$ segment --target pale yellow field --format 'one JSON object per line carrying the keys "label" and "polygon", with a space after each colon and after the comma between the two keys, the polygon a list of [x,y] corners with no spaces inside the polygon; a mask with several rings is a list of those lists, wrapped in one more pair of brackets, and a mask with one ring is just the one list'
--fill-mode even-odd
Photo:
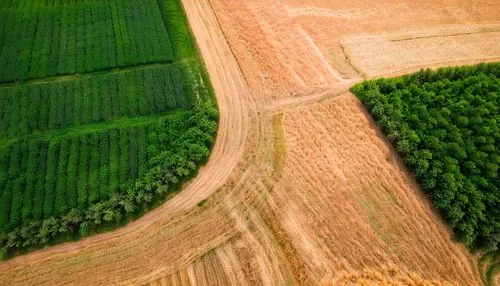
{"label": "pale yellow field", "polygon": [[[209,162],[181,192],[163,205],[123,228],[74,242],[56,246],[0,263],[0,285],[381,285],[483,285],[476,258],[462,245],[453,240],[453,235],[356,98],[347,91],[352,84],[365,78],[404,73],[421,68],[496,60],[500,58],[500,3],[496,1],[421,1],[239,0],[182,0],[215,89],[221,116],[217,140]],[[196,205],[203,199],[209,199],[202,207]]]}
{"label": "pale yellow field", "polygon": [[370,77],[387,76],[415,71],[424,68],[433,68],[461,64],[461,65],[500,60],[500,25],[466,25],[443,28],[376,34],[348,36],[343,38],[341,44],[352,65],[365,76]]}

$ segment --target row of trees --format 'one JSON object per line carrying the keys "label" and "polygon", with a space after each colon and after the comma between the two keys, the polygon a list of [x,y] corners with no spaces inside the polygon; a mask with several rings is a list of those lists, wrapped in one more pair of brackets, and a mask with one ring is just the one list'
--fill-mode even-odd
{"label": "row of trees", "polygon": [[171,109],[192,106],[197,94],[207,94],[197,72],[199,63],[193,60],[182,63],[177,63],[151,68],[141,69],[127,72],[80,78],[75,80],[38,84],[26,84],[15,87],[0,88],[0,132],[10,137],[29,134],[35,131],[42,131],[117,119],[123,117],[129,117],[162,114]]}
{"label": "row of trees", "polygon": [[[0,39],[3,44],[0,53],[0,82],[9,82],[65,74],[88,72],[116,67],[171,60],[175,57],[168,32],[156,0],[141,1],[137,0],[87,1],[49,1],[43,4],[32,0],[20,0],[18,1],[3,1],[0,10]],[[174,37],[187,35],[186,27],[178,30],[176,26]],[[190,46],[191,54],[194,54],[194,47]],[[184,35],[177,35],[180,31]]]}
{"label": "row of trees", "polygon": [[431,195],[436,206],[452,225],[461,241],[472,247],[497,248],[500,240],[500,178],[499,174],[500,158],[500,64],[482,64],[477,66],[441,69],[437,71],[426,70],[409,76],[365,82],[354,86],[352,90],[360,99],[371,113],[421,183],[423,189]]}
{"label": "row of trees", "polygon": [[7,171],[1,174],[0,185],[2,206],[0,210],[0,228],[3,232],[8,231],[21,224],[27,225],[30,221],[64,214],[71,208],[86,209],[88,205],[107,198],[121,187],[137,179],[141,170],[148,170],[148,147],[155,142],[149,142],[147,137],[148,129],[155,128],[155,121],[148,121],[144,124],[127,127],[113,127],[102,130],[66,135],[59,137],[47,139],[42,138],[30,140],[20,139],[3,148],[0,166]]}
{"label": "row of trees", "polygon": [[[120,144],[127,144],[129,152],[127,160],[121,156],[111,155],[113,148],[109,148],[109,154],[87,155],[85,161],[90,166],[103,158],[120,157],[118,166],[127,161],[130,167],[132,160],[138,165],[147,162],[148,168],[141,168],[140,177],[131,184],[122,185],[114,192],[109,194],[107,199],[95,202],[90,202],[87,208],[72,207],[58,215],[31,220],[8,231],[0,233],[0,256],[7,257],[18,252],[40,247],[46,244],[86,235],[105,227],[118,225],[145,209],[151,207],[159,200],[163,199],[166,195],[179,189],[181,183],[195,174],[199,165],[205,162],[208,157],[217,129],[218,113],[215,105],[210,99],[197,105],[191,110],[177,112],[161,118],[146,128],[138,128],[128,129],[129,136],[119,136]],[[60,143],[54,144],[49,143],[47,158],[53,155],[48,154],[68,154],[60,149],[65,145]],[[102,145],[103,140],[92,139],[92,135],[88,135],[86,140],[98,145]],[[114,138],[110,130],[108,141],[112,147]],[[62,169],[66,161],[59,160],[59,165],[54,169]],[[147,146],[148,152],[138,152],[130,150],[136,150]],[[104,151],[95,148],[85,151],[80,147],[80,152]],[[120,177],[123,175],[109,172],[108,177]],[[16,171],[14,167],[9,167],[9,173]],[[73,159],[69,153],[67,163]],[[100,180],[100,173],[93,177]],[[87,191],[92,183],[87,183]],[[74,148],[68,148],[70,154]],[[129,168],[128,175],[132,173]],[[57,193],[55,198],[57,206]],[[109,164],[109,170],[113,169]],[[86,194],[90,197],[90,191]],[[1,203],[5,202],[2,197]],[[13,154],[17,152],[6,152]],[[58,191],[57,187],[52,189]]]}

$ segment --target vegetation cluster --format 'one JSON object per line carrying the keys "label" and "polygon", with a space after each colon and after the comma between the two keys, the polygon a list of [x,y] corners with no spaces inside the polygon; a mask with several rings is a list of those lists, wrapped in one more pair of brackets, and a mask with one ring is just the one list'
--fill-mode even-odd
{"label": "vegetation cluster", "polygon": [[500,178],[499,174],[500,158],[500,64],[481,64],[476,66],[440,69],[436,71],[426,70],[407,76],[369,81],[354,86],[351,90],[364,104],[420,182],[422,187],[432,198],[435,205],[451,225],[462,242],[474,248],[496,249],[500,240]]}
{"label": "vegetation cluster", "polygon": [[0,72],[0,257],[5,258],[50,244],[71,240],[123,224],[158,204],[181,187],[182,183],[192,177],[207,159],[217,131],[218,113],[212,88],[188,26],[182,6],[178,0],[85,0],[81,1],[9,0],[0,5],[0,64],[3,68]]}

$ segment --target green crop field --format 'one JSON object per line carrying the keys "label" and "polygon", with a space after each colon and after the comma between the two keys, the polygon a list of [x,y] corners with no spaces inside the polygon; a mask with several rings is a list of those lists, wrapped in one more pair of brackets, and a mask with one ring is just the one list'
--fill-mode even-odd
{"label": "green crop field", "polygon": [[177,191],[183,182],[195,174],[200,164],[206,161],[217,131],[218,113],[209,80],[193,39],[179,0],[7,0],[0,4],[0,121],[0,244],[2,257],[7,257],[45,245],[73,239],[120,225],[158,203],[170,193]]}
{"label": "green crop field", "polygon": [[176,0],[110,0],[106,1],[98,0],[75,1],[71,0],[5,0],[0,6],[0,47],[2,51],[0,55],[0,82],[13,82],[21,80],[58,75],[81,73],[154,62],[168,62],[196,54],[191,41],[182,11]]}
{"label": "green crop field", "polygon": [[500,64],[482,64],[478,66],[441,69],[435,72],[427,70],[411,75],[397,78],[368,81],[355,86],[350,90],[356,94],[367,108],[403,158],[405,163],[409,167],[420,182],[422,187],[432,198],[434,203],[455,230],[458,238],[472,248],[497,249],[500,241],[500,177],[499,173],[500,159]]}

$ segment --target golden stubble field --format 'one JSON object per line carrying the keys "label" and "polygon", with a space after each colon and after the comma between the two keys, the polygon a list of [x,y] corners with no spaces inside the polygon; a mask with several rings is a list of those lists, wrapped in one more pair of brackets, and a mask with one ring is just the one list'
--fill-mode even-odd
{"label": "golden stubble field", "polygon": [[276,1],[260,0],[211,0],[212,5],[235,56],[251,89],[257,97],[280,97],[292,95],[305,89],[313,89],[318,86],[333,85],[343,79],[356,78],[360,76],[372,77],[410,72],[422,68],[474,63],[484,61],[498,61],[500,57],[500,22],[498,1],[467,1],[463,0],[433,1],[414,1],[380,0],[374,1],[280,0]]}
{"label": "golden stubble field", "polygon": [[221,115],[218,137],[210,161],[182,192],[163,205],[134,222],[118,230],[50,248],[0,263],[0,285],[7,285],[142,285],[441,285],[482,285],[482,279],[476,260],[464,246],[453,241],[452,233],[441,219],[357,99],[346,90],[355,82],[367,78],[404,73],[422,68],[455,65],[498,60],[500,56],[500,3],[494,1],[376,1],[279,0],[183,0],[189,20],[207,66],[218,99]]}

